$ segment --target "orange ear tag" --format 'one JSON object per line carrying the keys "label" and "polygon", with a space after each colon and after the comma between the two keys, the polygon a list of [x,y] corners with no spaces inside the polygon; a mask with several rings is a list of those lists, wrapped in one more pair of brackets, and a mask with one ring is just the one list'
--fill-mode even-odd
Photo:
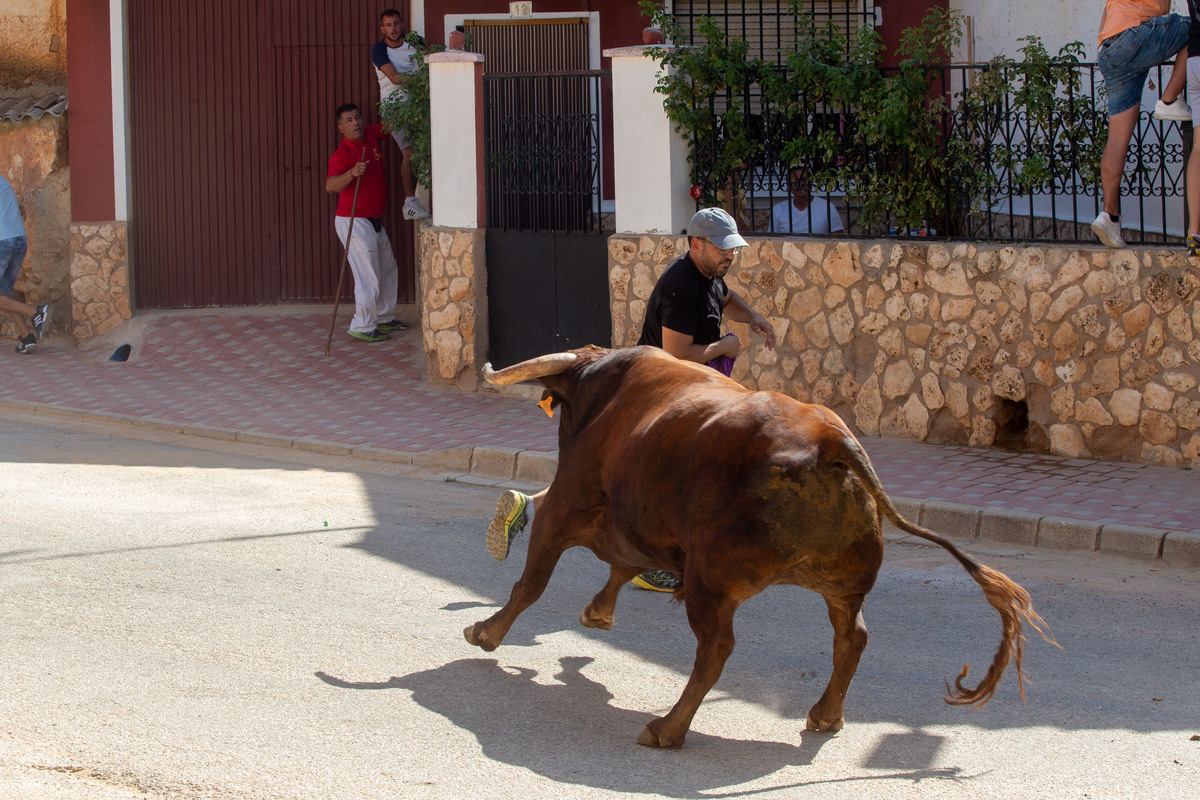
{"label": "orange ear tag", "polygon": [[548,396],[542,400],[537,405],[544,410],[548,417],[553,418],[552,397]]}

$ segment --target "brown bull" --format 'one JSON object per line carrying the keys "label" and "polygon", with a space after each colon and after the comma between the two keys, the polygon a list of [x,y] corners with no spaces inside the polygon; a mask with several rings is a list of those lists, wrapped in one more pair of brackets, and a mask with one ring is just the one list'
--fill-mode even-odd
{"label": "brown bull", "polygon": [[987,703],[1011,659],[1022,687],[1022,620],[1043,631],[1026,590],[1002,574],[980,564],[945,539],[902,518],[888,498],[860,444],[837,415],[822,406],[805,404],[778,393],[748,390],[711,369],[674,358],[651,346],[613,351],[592,348],[548,356],[485,375],[494,384],[537,378],[548,388],[561,414],[558,471],[534,517],[524,571],[502,610],[463,631],[468,641],[490,652],[499,645],[520,613],[540,597],[564,549],[584,545],[611,566],[610,579],[579,617],[584,627],[610,629],[618,590],[640,571],[664,568],[682,577],[675,597],[683,602],[698,644],[693,671],[680,699],[665,717],[653,719],[637,739],[644,746],[681,747],[700,702],[715,683],[734,647],[733,616],[740,604],[774,584],[796,584],[823,595],[834,630],[833,672],[825,692],[808,713],[807,728],[816,731],[842,728],[844,698],[868,638],[860,607],[876,578],[883,554],[882,516],[905,532],[936,542],[950,552],[980,585],[1004,624],[1000,646],[984,679],[976,688],[964,687],[965,667],[945,701],[954,704]]}

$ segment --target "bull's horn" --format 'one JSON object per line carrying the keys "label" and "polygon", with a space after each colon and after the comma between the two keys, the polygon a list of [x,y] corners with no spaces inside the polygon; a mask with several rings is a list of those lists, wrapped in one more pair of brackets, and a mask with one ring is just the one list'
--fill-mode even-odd
{"label": "bull's horn", "polygon": [[487,382],[496,385],[509,385],[546,376],[559,374],[569,368],[577,360],[574,353],[556,353],[542,356],[516,364],[498,371],[494,371],[490,362],[483,366],[483,376]]}

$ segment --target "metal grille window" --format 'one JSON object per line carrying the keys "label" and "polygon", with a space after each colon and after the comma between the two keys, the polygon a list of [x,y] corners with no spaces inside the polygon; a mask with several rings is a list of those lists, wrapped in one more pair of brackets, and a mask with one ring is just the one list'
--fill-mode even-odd
{"label": "metal grille window", "polygon": [[502,74],[588,70],[588,21],[586,17],[529,20],[467,20],[462,28],[468,39],[468,50],[485,55],[485,74]]}
{"label": "metal grille window", "polygon": [[487,163],[487,215],[489,228],[534,231],[567,231],[601,233],[601,177],[603,173],[601,98],[611,92],[611,71],[584,71],[542,74],[486,75],[482,81],[485,110],[485,155]]}
{"label": "metal grille window", "polygon": [[[750,44],[750,55],[763,59],[781,63],[786,59],[779,54],[795,49],[798,32],[790,0],[676,0],[672,6],[672,14],[689,34],[692,43],[697,43],[700,37],[697,20],[702,17],[711,17],[728,36],[744,40]],[[824,30],[831,21],[845,36],[848,49],[854,35],[862,27],[875,27],[875,0],[801,0],[799,10],[812,16],[818,30]]]}

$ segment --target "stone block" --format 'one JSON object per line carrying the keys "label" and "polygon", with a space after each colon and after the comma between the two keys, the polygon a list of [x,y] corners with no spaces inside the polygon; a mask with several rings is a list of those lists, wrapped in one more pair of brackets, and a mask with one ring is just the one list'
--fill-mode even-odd
{"label": "stone block", "polygon": [[981,510],[973,507],[938,501],[931,501],[922,504],[920,516],[920,525],[934,532],[955,540],[968,540],[979,536]]}
{"label": "stone block", "polygon": [[1200,567],[1200,533],[1168,531],[1163,544],[1162,557],[1165,563],[1174,567]]}
{"label": "stone block", "polygon": [[483,475],[506,479],[513,478],[515,471],[518,449],[505,447],[493,447],[474,447],[471,452],[470,467],[470,473],[474,475]]}
{"label": "stone block", "polygon": [[357,446],[352,449],[352,455],[366,460],[409,465],[413,463],[413,453],[369,446]]}
{"label": "stone block", "polygon": [[180,428],[180,433],[186,435],[228,441],[235,441],[238,432],[234,430],[204,425],[185,425]]}
{"label": "stone block", "polygon": [[558,451],[548,452],[525,450],[517,454],[515,478],[519,480],[548,486],[553,480],[557,470],[558,462]]}
{"label": "stone block", "polygon": [[447,450],[420,451],[412,454],[412,464],[423,468],[463,473],[469,472],[472,452],[472,448],[463,447]]}
{"label": "stone block", "polygon": [[266,434],[246,432],[239,432],[236,436],[236,441],[249,444],[261,445],[284,448],[288,448],[292,447],[292,438],[270,434]]}
{"label": "stone block", "polygon": [[1039,515],[1023,512],[1004,512],[984,510],[980,522],[980,538],[992,541],[1028,547],[1036,547]]}
{"label": "stone block", "polygon": [[1119,524],[1105,524],[1100,531],[1099,551],[1107,553],[1149,560],[1158,559],[1162,554],[1166,531]]}
{"label": "stone block", "polygon": [[1095,551],[1098,547],[1101,524],[1098,523],[1047,516],[1041,519],[1038,524],[1036,545],[1040,547],[1069,550]]}
{"label": "stone block", "polygon": [[[345,456],[351,455],[352,447],[342,444],[317,439],[303,438],[293,440],[292,445],[294,449],[330,455]],[[257,442],[261,444],[265,442]]]}

